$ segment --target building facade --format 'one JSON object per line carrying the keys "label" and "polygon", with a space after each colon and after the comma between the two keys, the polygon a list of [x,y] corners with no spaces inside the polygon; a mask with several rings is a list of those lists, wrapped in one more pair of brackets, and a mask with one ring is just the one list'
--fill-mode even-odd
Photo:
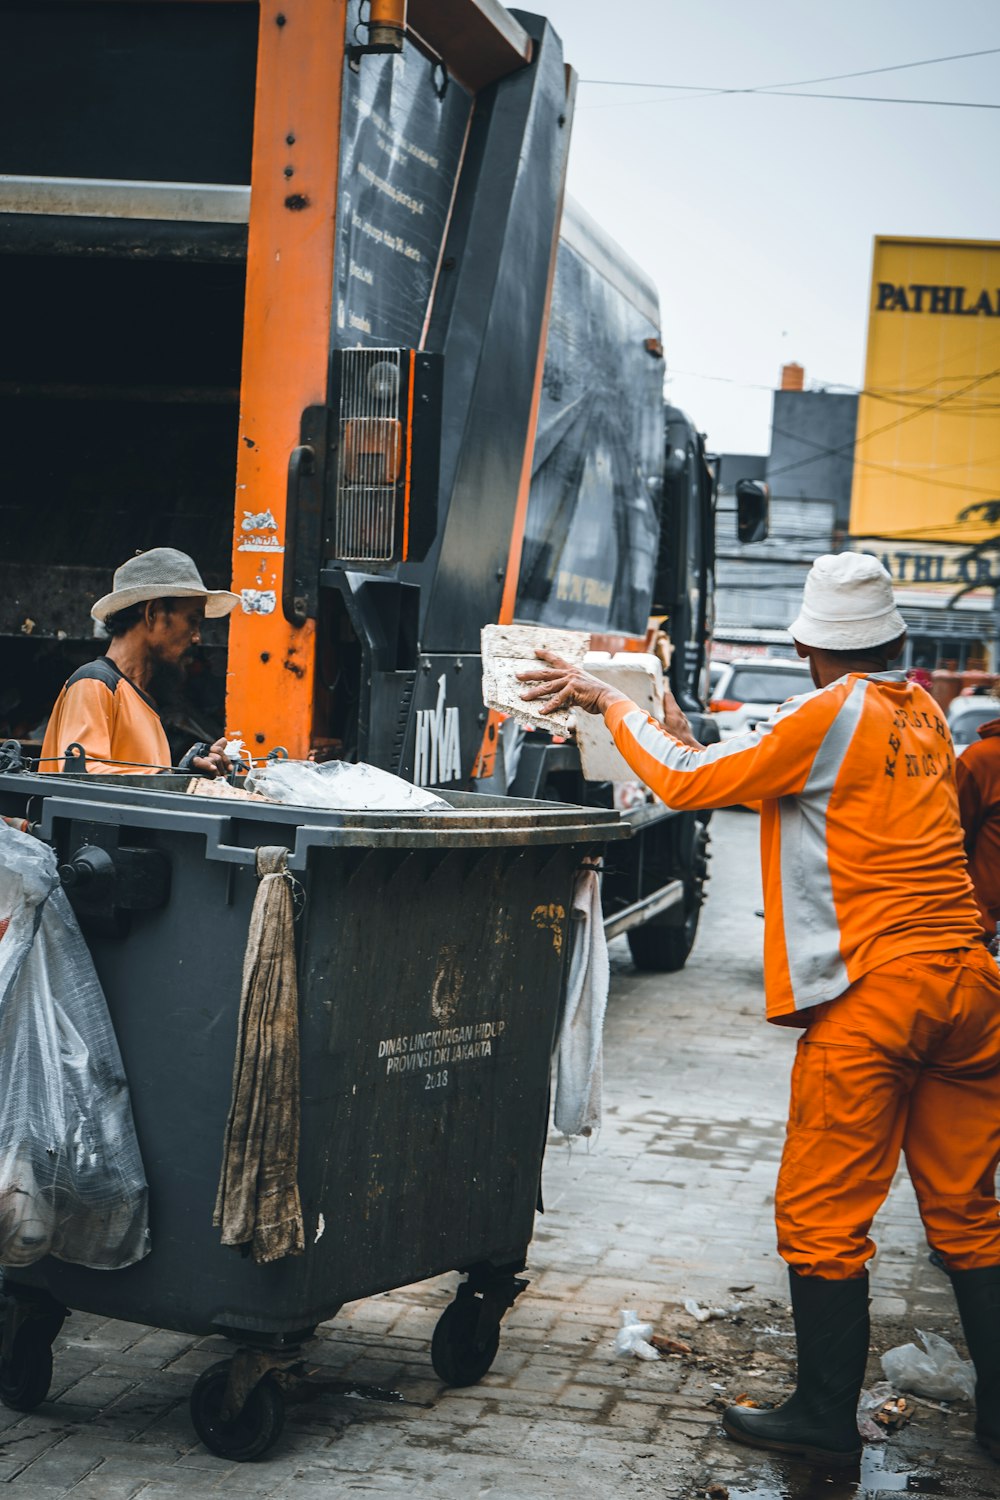
{"label": "building facade", "polygon": [[[770,455],[722,455],[719,462],[719,499],[716,654],[730,656],[741,653],[793,654],[787,626],[797,612],[806,573],[815,555],[837,549],[849,521],[857,395],[803,390],[804,372],[794,365],[786,368],[782,389],[774,393]],[[743,545],[736,540],[735,485],[742,478],[765,479],[771,489],[771,532],[765,543]]]}
{"label": "building facade", "polygon": [[878,554],[892,574],[898,601],[910,631],[909,654],[914,663],[929,667],[997,667],[997,601],[1000,570],[1000,242],[877,237],[874,248],[864,389],[859,402],[849,544]]}

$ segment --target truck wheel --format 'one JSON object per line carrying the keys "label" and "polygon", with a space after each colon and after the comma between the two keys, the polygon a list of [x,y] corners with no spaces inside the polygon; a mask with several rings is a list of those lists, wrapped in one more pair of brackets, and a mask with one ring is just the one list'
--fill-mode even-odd
{"label": "truck wheel", "polygon": [[44,1330],[29,1321],[20,1328],[14,1341],[11,1358],[0,1365],[0,1400],[9,1408],[24,1412],[32,1411],[45,1400],[51,1384],[53,1369],[52,1345]]}
{"label": "truck wheel", "polygon": [[477,1342],[481,1304],[475,1297],[464,1297],[452,1302],[443,1312],[434,1330],[431,1348],[431,1360],[435,1372],[445,1384],[454,1387],[464,1387],[476,1384],[492,1366],[499,1348],[500,1329],[498,1323],[490,1332],[484,1344]]}
{"label": "truck wheel", "polygon": [[684,919],[682,925],[666,925],[656,919],[626,933],[635,968],[651,972],[675,972],[683,968],[695,942],[708,872],[709,833],[705,823],[697,821],[684,875]]}
{"label": "truck wheel", "polygon": [[259,1458],[276,1443],[283,1429],[285,1418],[285,1404],[283,1394],[271,1375],[267,1375],[253,1388],[241,1413],[227,1422],[220,1415],[229,1375],[230,1361],[226,1360],[212,1366],[200,1376],[191,1393],[190,1410],[193,1425],[203,1444],[216,1455],[237,1462],[246,1462]]}
{"label": "truck wheel", "polygon": [[682,926],[666,927],[650,923],[628,931],[627,936],[633,961],[637,969],[649,972],[674,972],[683,968],[694,944],[700,912],[700,901],[686,917]]}

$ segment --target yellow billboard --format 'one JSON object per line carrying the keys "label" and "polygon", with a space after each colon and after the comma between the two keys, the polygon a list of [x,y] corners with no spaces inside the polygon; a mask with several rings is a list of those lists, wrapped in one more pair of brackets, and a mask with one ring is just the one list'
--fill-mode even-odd
{"label": "yellow billboard", "polygon": [[879,237],[875,239],[864,387],[859,402],[852,491],[851,542],[883,557],[904,602],[944,606],[965,589],[962,602],[969,606],[986,600],[982,586],[1000,574],[1000,242]]}

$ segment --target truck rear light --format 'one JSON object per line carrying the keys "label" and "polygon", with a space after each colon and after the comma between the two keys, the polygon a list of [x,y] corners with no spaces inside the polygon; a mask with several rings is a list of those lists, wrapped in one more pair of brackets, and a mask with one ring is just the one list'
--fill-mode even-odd
{"label": "truck rear light", "polygon": [[382,487],[396,484],[399,478],[403,441],[402,427],[398,421],[375,418],[361,418],[344,422],[342,429],[342,473],[345,485],[357,487]]}
{"label": "truck rear light", "polygon": [[721,699],[714,699],[709,702],[709,711],[713,713],[734,711],[739,709],[743,706],[741,702],[737,700]]}
{"label": "truck rear light", "polygon": [[335,479],[326,529],[326,555],[338,561],[366,564],[389,564],[422,555],[435,526],[440,432],[441,357],[406,349],[361,348],[337,351],[334,360],[333,383]]}

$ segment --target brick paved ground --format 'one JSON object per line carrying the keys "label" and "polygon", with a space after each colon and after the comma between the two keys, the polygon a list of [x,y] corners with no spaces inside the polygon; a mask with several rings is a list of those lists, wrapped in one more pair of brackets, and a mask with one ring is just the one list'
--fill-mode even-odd
{"label": "brick paved ground", "polygon": [[[886,1447],[869,1449],[860,1484],[759,1458],[723,1438],[713,1401],[749,1389],[765,1398],[786,1392],[792,1366],[784,1273],[773,1249],[772,1191],[781,1142],[793,1035],[762,1023],[755,817],[731,812],[717,818],[713,890],[695,953],[683,977],[639,976],[619,942],[607,1033],[606,1126],[593,1147],[552,1145],[546,1171],[546,1208],[532,1249],[532,1286],[508,1317],[497,1362],[479,1387],[445,1392],[433,1376],[427,1351],[435,1320],[450,1298],[454,1277],[353,1305],[323,1330],[316,1361],[358,1381],[396,1388],[417,1405],[394,1409],[340,1398],[292,1408],[280,1446],[262,1463],[238,1466],[215,1459],[196,1442],[186,1402],[197,1373],[229,1352],[226,1343],[74,1315],[58,1341],[52,1398],[30,1417],[0,1410],[0,1480],[12,1500],[220,1500],[224,1497],[398,1496],[416,1491],[435,1500],[599,1500],[637,1494],[680,1500],[704,1494],[708,1482],[725,1483],[733,1500],[877,1495],[912,1488],[964,1499],[1000,1494],[1000,1472],[973,1445],[968,1405],[942,1411],[920,1402],[910,1428]],[[874,1277],[875,1344],[878,1351],[924,1327],[957,1336],[945,1280],[928,1265],[911,1192],[901,1179],[876,1227],[881,1249]],[[619,1310],[628,1306],[692,1345],[694,1353],[653,1364],[614,1361],[610,1346]],[[701,1326],[682,1310],[688,1296],[713,1305],[744,1301],[743,1311]]]}

